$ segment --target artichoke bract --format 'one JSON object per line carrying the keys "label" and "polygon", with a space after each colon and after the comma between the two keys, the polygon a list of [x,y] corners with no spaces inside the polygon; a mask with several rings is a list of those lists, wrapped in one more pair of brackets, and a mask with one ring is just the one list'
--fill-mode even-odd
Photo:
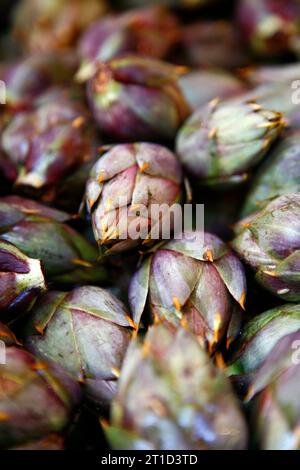
{"label": "artichoke bract", "polygon": [[51,291],[42,296],[35,305],[29,320],[24,341],[26,347],[39,357],[58,365],[75,379],[84,385],[85,392],[89,399],[99,405],[107,405],[110,401],[115,392],[120,368],[128,345],[136,328],[124,305],[113,295],[101,288],[90,286],[84,286],[68,292]]}
{"label": "artichoke bract", "polygon": [[263,208],[269,202],[273,199],[279,196],[300,191],[300,151],[299,140],[300,136],[298,132],[287,133],[277,145],[258,171],[253,180],[243,208],[242,215],[246,216]]}
{"label": "artichoke bract", "polygon": [[255,54],[267,57],[277,57],[289,52],[293,52],[297,47],[297,37],[300,32],[299,18],[300,12],[300,6],[298,0],[239,0],[236,15],[237,23],[240,29],[240,34]]}
{"label": "artichoke bract", "polygon": [[256,373],[268,356],[273,348],[280,339],[290,334],[300,330],[300,305],[287,304],[264,312],[250,320],[244,327],[238,342],[236,351],[229,367],[229,375],[235,375],[244,376],[247,381]]}
{"label": "artichoke bract", "polygon": [[79,233],[65,223],[72,217],[63,212],[45,206],[34,201],[16,196],[8,196],[0,199],[0,239],[10,242],[28,256],[42,261],[45,272],[46,279],[59,282],[76,283],[102,281],[106,275],[104,267],[96,263],[98,255],[97,249]]}
{"label": "artichoke bract", "polygon": [[177,152],[182,163],[187,172],[201,184],[213,186],[242,183],[247,178],[250,170],[261,160],[284,126],[284,122],[281,113],[265,109],[253,102],[226,103],[215,99],[205,107],[198,110],[186,121],[178,133],[177,142]]}
{"label": "artichoke bract", "polygon": [[75,45],[80,35],[90,24],[93,21],[102,15],[107,10],[107,5],[105,0],[42,0],[22,0],[17,6],[14,17],[14,31],[15,35],[23,49],[32,52],[42,52],[57,51],[67,49]]}
{"label": "artichoke bract", "polygon": [[6,65],[0,69],[0,78],[5,82],[6,88],[6,100],[5,107],[15,112],[30,109],[34,106],[34,103],[38,96],[52,86],[59,85],[61,86],[69,84],[72,79],[76,70],[77,60],[68,52],[63,54],[37,54],[25,57],[15,62]]}
{"label": "artichoke bract", "polygon": [[222,370],[216,368],[200,345],[196,337],[183,328],[174,328],[165,321],[150,328],[142,344],[137,340],[132,343],[128,350],[122,370],[117,394],[112,405],[110,426],[104,430],[113,448],[131,450],[200,450],[245,449],[247,442],[247,431],[245,422],[229,383]]}
{"label": "artichoke bract", "polygon": [[[23,189],[33,196],[42,192],[42,196],[48,201],[55,199],[58,188],[62,186],[64,179],[74,172],[82,165],[86,165],[93,160],[96,154],[96,144],[93,129],[88,111],[80,100],[70,96],[69,90],[57,90],[57,94],[44,97],[40,105],[33,110],[17,114],[10,122],[2,133],[1,142],[5,152],[18,169],[18,176],[15,183],[19,191]],[[53,95],[54,101],[50,99]]]}
{"label": "artichoke bract", "polygon": [[299,272],[300,242],[300,193],[291,193],[291,194],[278,197],[268,204],[260,211],[244,219],[235,226],[236,236],[231,245],[240,256],[255,272],[255,278],[263,287],[278,297],[288,301],[300,301],[300,276]]}
{"label": "artichoke bract", "polygon": [[177,83],[178,77],[185,69],[157,60],[139,56],[130,55],[110,60],[105,63],[99,64],[97,71],[93,77],[88,82],[88,94],[89,102],[100,131],[117,140],[129,141],[154,140],[169,140],[174,138],[177,130],[189,113],[189,109]]}
{"label": "artichoke bract", "polygon": [[300,388],[300,358],[299,354],[300,340],[300,332],[298,331],[281,338],[275,345],[260,368],[259,368],[249,389],[248,399],[255,397],[253,401],[252,412],[252,418],[255,430],[254,435],[257,446],[263,450],[300,450],[300,444],[299,436],[300,414],[299,398]]}
{"label": "artichoke bract", "polygon": [[70,421],[73,408],[80,402],[80,389],[77,383],[71,379],[62,375],[58,369],[53,369],[46,363],[42,362],[17,345],[13,335],[4,327],[0,323],[0,339],[5,345],[5,363],[0,363],[0,448],[5,449],[26,445],[30,447],[30,442],[49,437],[50,434],[62,431]]}
{"label": "artichoke bract", "polygon": [[132,279],[129,292],[129,299],[134,321],[138,324],[144,311],[148,307],[153,318],[166,319],[174,325],[185,324],[200,338],[207,342],[210,352],[214,352],[226,335],[228,346],[239,332],[239,323],[240,311],[244,306],[246,295],[246,281],[243,267],[239,260],[219,238],[206,232],[200,242],[202,234],[189,233],[185,231],[181,240],[172,240],[161,246],[149,257],[145,259]]}
{"label": "artichoke bract", "polygon": [[158,211],[153,212],[152,208],[163,204],[166,208],[171,209],[172,205],[180,201],[182,176],[180,165],[175,155],[165,147],[156,144],[146,143],[136,143],[132,144],[122,144],[111,147],[97,162],[92,171],[86,187],[86,204],[92,220],[94,235],[100,249],[107,254],[125,251],[150,241],[156,231],[156,240],[160,238],[161,231],[165,220],[170,223],[170,232],[172,228],[172,220],[166,220],[170,215],[169,210],[164,214]]}
{"label": "artichoke bract", "polygon": [[97,63],[108,60],[126,53],[135,53],[151,57],[164,58],[173,46],[179,35],[179,28],[177,22],[176,17],[162,7],[156,6],[156,7],[134,10],[116,16],[108,16],[95,22],[85,33],[81,39],[79,45],[79,52],[82,59],[82,63],[81,68],[78,74],[79,79],[89,75],[97,67]]}
{"label": "artichoke bract", "polygon": [[28,257],[13,245],[7,242],[0,240],[0,319],[9,321],[14,319],[14,312],[25,311],[31,307],[39,293],[46,289],[44,277],[40,260],[36,259],[32,259]]}

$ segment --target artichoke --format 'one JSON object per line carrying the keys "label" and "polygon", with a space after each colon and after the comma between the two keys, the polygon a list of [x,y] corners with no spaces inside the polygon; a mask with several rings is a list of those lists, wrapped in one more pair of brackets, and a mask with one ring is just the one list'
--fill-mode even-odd
{"label": "artichoke", "polygon": [[174,325],[178,325],[183,322],[199,337],[205,340],[208,344],[210,352],[214,352],[226,335],[228,346],[239,332],[240,307],[244,308],[246,293],[246,281],[243,267],[239,260],[217,236],[207,233],[203,234],[185,231],[181,240],[172,240],[161,246],[149,257],[145,259],[133,277],[129,291],[129,299],[134,321],[138,324],[147,304],[153,318],[166,319]]}
{"label": "artichoke", "polygon": [[300,408],[299,404],[300,382],[300,360],[299,356],[300,334],[299,329],[297,332],[284,336],[278,341],[270,352],[262,365],[256,373],[248,394],[248,399],[255,397],[251,404],[252,418],[255,431],[255,437],[256,443],[261,450],[300,450],[299,428],[300,422]]}
{"label": "artichoke", "polygon": [[191,109],[195,110],[207,104],[216,97],[223,99],[229,98],[241,94],[244,90],[243,82],[228,72],[216,69],[198,69],[190,72],[179,78],[179,85]]}
{"label": "artichoke", "polygon": [[246,425],[230,386],[223,372],[214,366],[194,335],[182,328],[177,329],[164,322],[153,327],[148,331],[143,344],[136,340],[129,347],[123,366],[117,395],[113,401],[110,426],[105,430],[112,448],[135,450],[197,450],[244,449],[247,442],[247,434]]}
{"label": "artichoke", "polygon": [[248,176],[249,170],[259,163],[271,145],[280,133],[284,125],[281,113],[265,109],[253,102],[226,102],[220,103],[217,98],[206,106],[195,112],[180,129],[177,139],[177,152],[185,169],[202,184],[213,186],[242,183]]}
{"label": "artichoke", "polygon": [[101,16],[107,9],[106,0],[22,0],[16,8],[14,19],[14,33],[20,44],[25,50],[42,53],[67,49],[75,45],[80,35],[90,24],[94,20]]}
{"label": "artichoke", "polygon": [[135,328],[134,324],[122,303],[110,293],[99,287],[85,286],[66,292],[50,291],[40,298],[34,307],[26,329],[24,342],[27,348],[39,357],[58,365],[67,373],[84,385],[85,393],[91,401],[103,406],[109,403],[116,390],[117,379],[123,358]]}
{"label": "artichoke", "polygon": [[[96,151],[96,145],[94,133],[91,124],[89,114],[82,102],[71,95],[69,91],[63,89],[41,97],[41,103],[33,110],[17,114],[6,127],[2,134],[1,143],[5,152],[18,169],[16,184],[19,191],[24,190],[32,196],[41,196],[48,202],[55,200],[59,192],[64,185],[66,178],[77,171],[81,166],[87,165],[95,159]],[[73,200],[75,195],[72,193]]]}
{"label": "artichoke", "polygon": [[145,57],[131,55],[114,59],[100,64],[94,76],[88,82],[88,94],[89,102],[99,129],[111,138],[125,141],[156,140],[169,140],[174,138],[177,130],[190,111],[177,83],[178,75],[183,72],[183,68]]}
{"label": "artichoke", "polygon": [[233,247],[244,261],[255,271],[255,278],[264,288],[280,298],[289,301],[300,301],[300,282],[299,265],[300,243],[300,193],[292,193],[278,197],[271,202],[263,209],[238,223],[235,228],[236,237],[232,243]]}
{"label": "artichoke", "polygon": [[13,447],[31,447],[31,443],[38,440],[47,438],[50,434],[62,431],[69,422],[73,408],[80,400],[80,390],[76,382],[62,375],[58,369],[51,369],[48,364],[40,361],[16,344],[14,337],[6,328],[0,325],[0,339],[6,344],[5,353],[5,364],[0,365],[0,448],[5,449]]}
{"label": "artichoke", "polygon": [[13,245],[7,242],[0,240],[0,315],[3,322],[3,318],[8,321],[12,320],[13,313],[22,310],[23,312],[31,307],[39,293],[45,290],[45,282],[40,260],[32,259],[28,257]]}
{"label": "artichoke", "polygon": [[6,107],[15,112],[32,108],[36,99],[51,86],[63,86],[70,83],[76,70],[77,60],[68,52],[63,54],[37,54],[20,59],[14,63],[3,66],[0,70],[0,78],[5,82],[6,88]]}
{"label": "artichoke", "polygon": [[277,57],[297,49],[297,37],[300,32],[300,25],[299,21],[300,7],[298,0],[240,0],[237,7],[236,18],[240,33],[244,40],[255,54],[265,57]]}
{"label": "artichoke", "polygon": [[251,382],[257,371],[262,365],[278,341],[285,336],[295,332],[300,331],[300,305],[291,304],[287,304],[272,309],[254,317],[244,326],[236,347],[236,351],[228,369],[229,375],[244,377],[244,381]]}
{"label": "artichoke", "polygon": [[85,33],[81,39],[79,45],[79,52],[83,62],[80,70],[78,74],[78,79],[87,77],[95,71],[97,67],[97,63],[110,60],[125,53],[134,53],[157,58],[164,58],[174,44],[179,35],[179,28],[177,22],[176,17],[162,7],[156,5],[156,7],[134,10],[115,16],[108,16],[95,22]]}
{"label": "artichoke", "polygon": [[[203,66],[216,67],[224,69],[232,69],[247,66],[250,61],[244,48],[240,40],[234,24],[231,22],[222,19],[220,20],[201,20],[187,25],[182,28],[181,43],[181,47],[179,50],[179,59],[178,63],[182,63],[190,67],[201,67]],[[215,86],[211,82],[209,86]]]}
{"label": "artichoke", "polygon": [[253,179],[250,190],[244,205],[242,215],[246,216],[261,209],[266,206],[269,201],[279,196],[300,191],[300,158],[299,133],[295,132],[287,134],[275,148],[261,167]]}
{"label": "artichoke", "polygon": [[284,115],[285,124],[289,127],[296,130],[300,128],[300,110],[298,96],[299,91],[292,88],[293,79],[289,79],[285,80],[278,77],[273,79],[269,78],[265,83],[260,85],[245,93],[230,99],[230,104],[236,105],[248,101],[253,101],[265,109],[270,109],[278,111]]}
{"label": "artichoke", "polygon": [[96,263],[98,255],[97,249],[92,245],[79,233],[64,223],[70,219],[69,215],[63,212],[49,208],[33,201],[15,196],[0,198],[0,239],[10,242],[28,256],[42,261],[45,271],[46,279],[59,282],[76,283],[102,281],[106,274],[104,268]]}
{"label": "artichoke", "polygon": [[135,143],[133,144],[123,144],[114,146],[98,160],[92,171],[86,187],[86,204],[91,215],[94,234],[96,240],[105,253],[114,253],[126,250],[150,241],[156,230],[159,239],[165,219],[170,223],[170,230],[172,224],[169,218],[170,214],[167,210],[165,216],[158,212],[154,213],[152,209],[155,205],[165,205],[169,209],[180,200],[182,175],[180,166],[174,154],[166,148],[157,144],[143,143]]}

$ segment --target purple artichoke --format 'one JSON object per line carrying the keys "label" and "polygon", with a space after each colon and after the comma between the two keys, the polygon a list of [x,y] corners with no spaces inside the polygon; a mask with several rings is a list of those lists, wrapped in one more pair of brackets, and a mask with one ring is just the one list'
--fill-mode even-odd
{"label": "purple artichoke", "polygon": [[98,255],[97,249],[86,240],[83,236],[63,222],[67,222],[72,217],[63,212],[49,208],[33,201],[15,196],[0,198],[0,239],[11,243],[28,256],[42,261],[45,271],[46,278],[57,282],[76,283],[102,281],[106,276],[104,268],[96,263]]}
{"label": "purple artichoke", "polygon": [[80,288],[76,288],[70,292],[48,292],[38,300],[33,310],[26,333],[25,342],[26,347],[39,357],[58,365],[67,373],[84,385],[85,392],[91,400],[102,405],[108,404],[115,392],[119,371],[127,348],[135,328],[134,324],[122,303],[110,293],[98,287],[86,286]]}
{"label": "purple artichoke", "polygon": [[265,109],[253,102],[231,101],[220,103],[217,99],[195,112],[180,129],[177,139],[177,152],[183,165],[188,172],[201,183],[212,187],[227,184],[237,184],[243,182],[248,176],[249,170],[259,163],[281,131],[285,123],[282,117],[281,113]]}
{"label": "purple artichoke", "polygon": [[297,38],[300,32],[300,25],[299,21],[300,9],[300,5],[298,0],[239,0],[236,16],[241,35],[254,53],[260,56],[271,57],[281,56],[294,50],[297,44]]}
{"label": "purple artichoke", "polygon": [[41,54],[29,56],[21,59],[14,63],[3,66],[0,70],[0,78],[5,82],[6,88],[6,107],[15,112],[33,108],[36,98],[52,86],[58,85],[62,86],[70,83],[76,70],[77,62],[73,55],[67,53],[58,55],[51,54],[41,55]]}
{"label": "purple artichoke", "polygon": [[14,20],[14,33],[20,44],[24,49],[33,52],[42,52],[42,53],[67,49],[75,45],[80,35],[90,24],[93,21],[99,17],[107,10],[106,0],[42,0],[22,0],[19,4],[16,9]]}
{"label": "purple artichoke", "polygon": [[45,282],[40,260],[30,258],[23,254],[20,250],[10,243],[0,240],[0,315],[2,320],[11,321],[15,312],[20,310],[23,312],[31,307],[39,293],[46,289]]}
{"label": "purple artichoke", "polygon": [[145,259],[132,280],[129,292],[129,299],[134,320],[138,324],[147,305],[152,317],[161,319],[165,318],[173,324],[178,325],[183,322],[199,337],[203,339],[208,343],[210,352],[214,352],[227,334],[227,346],[239,332],[240,307],[244,308],[246,293],[246,282],[243,267],[238,259],[218,237],[205,232],[203,243],[198,240],[201,233],[195,234],[185,231],[182,240],[173,240],[160,247],[149,257]]}
{"label": "purple artichoke", "polygon": [[243,208],[243,217],[260,210],[266,206],[271,200],[279,196],[300,191],[300,157],[299,132],[292,132],[286,134],[280,143],[274,149],[255,176],[252,183]]}
{"label": "purple artichoke", "polygon": [[[152,208],[156,205],[165,204],[169,209],[174,204],[180,201],[182,176],[180,166],[174,154],[166,148],[156,144],[143,143],[117,145],[111,148],[101,157],[92,170],[86,189],[86,204],[91,215],[94,234],[96,240],[106,253],[114,253],[126,250],[150,241],[154,230],[158,231],[157,235],[159,239],[164,221],[169,215],[168,210],[165,217],[160,213],[154,214]],[[132,234],[132,228],[137,230]]]}
{"label": "purple artichoke", "polygon": [[62,376],[58,369],[52,369],[47,364],[36,359],[26,351],[16,345],[13,335],[6,328],[0,325],[0,339],[6,344],[5,351],[5,364],[0,364],[0,449],[26,446],[30,448],[33,441],[47,439],[50,434],[62,431],[69,422],[72,410],[79,401],[80,393],[78,385],[69,378]]}
{"label": "purple artichoke", "polygon": [[[205,66],[214,67],[225,69],[233,69],[239,67],[243,67],[249,64],[250,60],[240,40],[234,24],[225,20],[216,20],[206,21],[201,20],[187,25],[182,28],[181,43],[181,47],[179,50],[179,59],[178,63],[182,63],[192,68]],[[212,82],[209,86],[215,86]]]}
{"label": "purple artichoke", "polygon": [[[48,202],[56,199],[67,177],[78,170],[81,166],[88,165],[96,156],[96,141],[88,112],[80,100],[73,98],[67,90],[59,90],[43,97],[41,104],[35,110],[19,113],[13,118],[2,133],[2,147],[10,159],[18,169],[16,184],[19,190],[23,189],[33,196],[40,195]],[[72,198],[77,195],[72,194]]]}
{"label": "purple artichoke", "polygon": [[240,256],[256,273],[255,278],[263,287],[278,297],[288,301],[300,301],[300,293],[299,259],[300,251],[300,193],[293,193],[288,195],[281,196],[275,199],[259,212],[255,213],[237,224],[235,228],[236,237],[232,243],[233,247]]}
{"label": "purple artichoke", "polygon": [[175,328],[166,322],[153,326],[148,332],[142,345],[137,339],[129,347],[123,366],[117,395],[113,402],[110,426],[104,430],[112,447],[119,450],[199,450],[244,449],[247,442],[247,431],[245,422],[229,383],[223,372],[215,367],[199,343],[197,338],[183,328]]}
{"label": "purple artichoke", "polygon": [[250,387],[248,395],[248,399],[255,398],[252,402],[252,419],[255,431],[255,437],[256,443],[261,450],[300,450],[299,428],[300,424],[300,408],[299,404],[300,382],[300,358],[299,354],[300,340],[300,330],[283,337],[277,342],[262,365],[258,370]]}
{"label": "purple artichoke", "polygon": [[95,22],[86,32],[81,39],[79,46],[79,52],[83,62],[78,77],[83,78],[96,71],[98,62],[107,61],[126,53],[134,53],[150,57],[161,58],[165,57],[178,38],[179,34],[179,28],[177,22],[176,17],[160,6],[134,10],[115,16],[108,16]]}
{"label": "purple artichoke", "polygon": [[124,56],[99,65],[98,70],[88,83],[88,98],[96,121],[101,131],[113,138],[124,141],[159,140],[168,140],[174,138],[177,130],[189,113],[188,107],[177,83],[179,73],[183,72],[182,68],[153,59],[136,56]]}

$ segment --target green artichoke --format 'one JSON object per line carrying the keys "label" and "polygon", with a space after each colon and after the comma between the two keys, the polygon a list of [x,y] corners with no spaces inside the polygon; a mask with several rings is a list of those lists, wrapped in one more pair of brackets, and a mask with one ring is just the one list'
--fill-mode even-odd
{"label": "green artichoke", "polygon": [[279,196],[300,191],[300,156],[299,135],[296,131],[286,135],[278,144],[270,154],[267,160],[265,161],[252,181],[250,190],[245,202],[242,213],[243,217],[259,210],[266,206],[269,201]]}
{"label": "green artichoke", "polygon": [[300,193],[293,193],[288,195],[281,196],[275,199],[259,212],[255,213],[244,219],[235,226],[236,238],[232,241],[232,246],[240,256],[255,272],[255,278],[263,287],[278,297],[288,301],[300,301]]}
{"label": "green artichoke", "polygon": [[9,321],[13,320],[16,313],[24,312],[32,306],[38,294],[46,289],[41,263],[38,259],[32,259],[28,257],[13,245],[0,239],[0,312],[1,320]]}
{"label": "green artichoke", "polygon": [[274,308],[255,317],[248,322],[243,328],[242,333],[239,339],[234,357],[228,369],[230,375],[244,376],[248,383],[251,378],[261,366],[277,342],[285,336],[300,330],[300,305],[288,304]]}
{"label": "green artichoke", "polygon": [[189,118],[179,131],[177,139],[177,152],[182,163],[187,172],[199,183],[212,186],[241,183],[247,179],[249,173],[261,160],[280,133],[284,125],[281,113],[265,109],[256,103],[239,101],[235,102],[221,102],[217,99],[211,102],[205,107],[198,110]]}
{"label": "green artichoke", "polygon": [[5,363],[0,365],[0,449],[24,446],[31,447],[31,442],[47,438],[49,434],[62,431],[69,422],[73,408],[80,400],[80,390],[77,384],[69,378],[62,376],[60,371],[53,369],[46,363],[40,361],[16,344],[13,336],[8,329],[0,325],[0,338],[5,346]]}
{"label": "green artichoke", "polygon": [[150,328],[142,344],[137,339],[129,347],[122,370],[117,394],[112,405],[110,426],[105,429],[109,441],[113,448],[120,450],[196,450],[245,449],[247,442],[247,431],[245,422],[229,383],[222,370],[216,368],[200,345],[196,337],[183,328],[175,328],[165,321]]}
{"label": "green artichoke", "polygon": [[70,220],[71,216],[63,212],[49,208],[31,200],[14,196],[8,196],[0,199],[0,239],[10,242],[31,258],[38,259],[43,262],[46,278],[53,281],[71,283],[94,282],[103,280],[106,276],[104,267],[96,263],[98,256],[97,248],[90,244],[83,236],[63,222]]}
{"label": "green artichoke", "polygon": [[61,367],[65,372],[84,385],[85,392],[90,400],[102,406],[108,404],[115,392],[120,367],[127,348],[135,328],[134,324],[122,303],[110,293],[98,287],[84,286],[68,292],[50,291],[40,298],[34,307],[26,328],[24,342],[27,348],[37,356]]}
{"label": "green artichoke", "polygon": [[[223,242],[216,236],[208,233],[196,235],[185,230],[182,239],[169,241],[155,250],[153,254],[145,259],[132,279],[129,291],[129,301],[135,322],[139,323],[143,312],[149,308],[152,318],[166,319],[176,326],[183,323],[208,344],[210,352],[214,352],[226,336],[229,345],[239,332],[239,318],[246,299],[246,281],[243,267],[239,260]],[[203,242],[198,239],[202,236]]]}
{"label": "green artichoke", "polygon": [[249,389],[248,399],[252,398],[251,407],[252,420],[254,429],[254,436],[256,445],[263,450],[300,450],[300,438],[299,434],[300,418],[300,407],[299,403],[300,383],[300,357],[299,353],[300,341],[300,330],[283,337],[275,344],[262,365],[257,371]]}

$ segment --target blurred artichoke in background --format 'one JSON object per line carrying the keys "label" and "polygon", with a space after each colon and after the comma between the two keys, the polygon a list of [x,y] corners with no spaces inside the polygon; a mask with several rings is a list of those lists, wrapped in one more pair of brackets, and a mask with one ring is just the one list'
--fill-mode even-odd
{"label": "blurred artichoke in background", "polygon": [[7,242],[0,240],[0,316],[2,321],[10,321],[14,319],[14,315],[15,311],[24,313],[34,302],[38,294],[45,289],[45,282],[40,260],[29,258],[21,252],[18,248]]}
{"label": "blurred artichoke in background", "polygon": [[249,389],[248,399],[255,397],[252,404],[252,418],[254,429],[254,436],[256,445],[263,450],[300,450],[300,440],[299,436],[300,416],[299,396],[300,390],[300,357],[299,353],[300,341],[300,330],[283,337],[278,341],[268,355],[266,359],[255,375],[255,377]]}
{"label": "blurred artichoke in background", "polygon": [[55,51],[69,48],[75,45],[80,35],[90,24],[93,21],[104,14],[107,8],[106,0],[21,0],[17,6],[14,18],[14,33],[22,48],[31,52],[44,52]]}
{"label": "blurred artichoke in background", "polygon": [[243,216],[246,216],[263,208],[273,199],[279,196],[291,193],[300,192],[300,146],[299,144],[300,136],[298,132],[292,132],[284,136],[258,171],[253,180],[243,208]]}
{"label": "blurred artichoke in background", "polygon": [[6,102],[5,109],[16,112],[34,108],[35,100],[50,87],[59,85],[62,86],[69,84],[72,80],[77,66],[77,59],[70,53],[62,54],[39,54],[27,56],[12,63],[1,65],[0,70],[0,78],[5,82],[6,88]]}
{"label": "blurred artichoke in background", "polygon": [[201,7],[208,5],[217,0],[117,0],[117,3],[121,6],[129,8],[148,5],[163,5],[173,7],[177,7],[189,9]]}
{"label": "blurred artichoke in background", "polygon": [[[94,235],[100,249],[107,253],[114,253],[127,250],[147,242],[151,242],[151,238],[160,239],[164,221],[170,221],[170,233],[172,229],[169,211],[164,214],[158,211],[157,213],[152,210],[154,206],[164,204],[166,208],[171,210],[173,204],[180,202],[182,175],[180,166],[174,154],[166,148],[157,144],[143,143],[115,145],[103,155],[95,165],[92,171],[86,187],[86,205],[91,215]],[[156,231],[157,238],[153,235]]]}
{"label": "blurred artichoke in background", "polygon": [[57,364],[68,374],[83,384],[88,398],[100,405],[108,405],[115,392],[118,374],[127,348],[132,336],[135,326],[124,306],[118,299],[108,292],[98,287],[85,286],[80,288],[76,288],[69,292],[50,291],[40,298],[34,308],[28,323],[25,340],[26,347],[38,356]]}
{"label": "blurred artichoke in background", "polygon": [[149,57],[164,58],[178,39],[180,34],[179,27],[176,17],[166,9],[160,6],[151,8],[147,8],[129,11],[119,15],[111,16],[107,16],[91,25],[84,34],[79,43],[79,51],[82,61],[82,65],[77,78],[85,78],[91,76],[97,69],[97,65],[101,62],[110,60],[125,53],[134,53]]}
{"label": "blurred artichoke in background", "polygon": [[300,193],[293,193],[278,197],[271,202],[262,210],[244,219],[235,226],[236,237],[232,243],[233,247],[241,257],[256,273],[255,278],[263,287],[278,297],[288,301],[300,301],[300,272],[299,268],[300,258]]}
{"label": "blurred artichoke in background", "polygon": [[190,108],[194,110],[206,105],[215,98],[226,99],[241,94],[244,90],[244,85],[242,81],[229,72],[219,69],[204,69],[194,70],[180,77],[179,81],[179,85],[185,98],[189,104]]}
{"label": "blurred artichoke in background", "polygon": [[203,20],[183,26],[181,36],[180,49],[174,53],[174,61],[191,67],[210,66],[228,69],[232,69],[246,66],[251,62],[240,40],[235,25],[231,22],[224,20]]}
{"label": "blurred artichoke in background", "polygon": [[249,171],[258,164],[281,132],[284,122],[281,113],[265,109],[253,102],[220,102],[216,98],[205,107],[198,110],[186,121],[178,133],[177,142],[177,152],[184,167],[190,175],[200,183],[212,186],[241,183],[247,179]]}
{"label": "blurred artichoke in background", "polygon": [[63,222],[70,220],[70,216],[63,212],[49,208],[33,201],[15,196],[0,198],[0,239],[12,243],[29,257],[41,260],[45,269],[46,278],[53,281],[71,283],[94,282],[101,281],[107,276],[104,267],[96,263],[98,255],[97,249],[86,240],[83,236]]}
{"label": "blurred artichoke in background", "polygon": [[139,56],[124,56],[99,65],[97,72],[88,83],[88,94],[89,102],[100,130],[112,138],[123,141],[158,140],[169,140],[174,138],[177,130],[190,111],[177,83],[179,73],[183,73],[183,68],[152,59]]}
{"label": "blurred artichoke in background", "polygon": [[177,329],[164,322],[150,328],[142,344],[136,340],[129,348],[123,366],[117,395],[112,404],[111,423],[106,430],[106,434],[113,448],[131,450],[204,450],[245,449],[247,442],[247,431],[245,422],[229,384],[223,372],[215,367],[199,343],[196,337],[182,328]]}
{"label": "blurred artichoke in background", "polygon": [[147,305],[153,318],[166,319],[176,326],[182,323],[187,326],[199,337],[205,340],[208,344],[210,352],[214,352],[226,335],[228,346],[239,332],[240,308],[244,308],[246,296],[246,281],[243,267],[239,260],[219,238],[208,233],[192,232],[185,231],[181,240],[172,240],[161,246],[149,257],[145,259],[132,280],[129,292],[129,299],[134,321],[138,323]]}
{"label": "blurred artichoke in background", "polygon": [[77,384],[69,378],[61,375],[59,369],[51,369],[48,364],[40,361],[16,344],[14,336],[4,327],[0,323],[0,338],[5,346],[5,364],[0,363],[0,449],[26,446],[30,448],[32,442],[47,438],[50,434],[62,431],[68,423],[71,417],[72,409],[78,404],[80,397],[80,390]]}
{"label": "blurred artichoke in background", "polygon": [[236,19],[240,32],[241,36],[254,53],[260,56],[269,57],[281,56],[289,52],[293,52],[297,47],[298,37],[300,33],[300,5],[298,0],[238,0],[237,5]]}
{"label": "blurred artichoke in background", "polygon": [[[40,98],[40,104],[35,110],[19,113],[14,117],[3,131],[1,141],[3,149],[14,164],[18,169],[18,176],[16,182],[17,189],[35,197],[38,196],[48,202],[55,200],[61,188],[64,184],[64,179],[81,167],[92,162],[97,154],[96,147],[95,135],[88,111],[82,102],[68,90],[60,89],[51,92],[50,96],[46,95]],[[70,186],[71,199],[77,198],[77,208],[80,202],[81,194],[74,194]]]}
{"label": "blurred artichoke in background", "polygon": [[236,351],[228,369],[229,375],[243,377],[244,381],[251,383],[253,378],[268,356],[273,348],[280,339],[291,333],[300,331],[300,305],[291,304],[287,304],[267,311],[260,314],[251,319],[244,327],[241,335],[236,346]]}

